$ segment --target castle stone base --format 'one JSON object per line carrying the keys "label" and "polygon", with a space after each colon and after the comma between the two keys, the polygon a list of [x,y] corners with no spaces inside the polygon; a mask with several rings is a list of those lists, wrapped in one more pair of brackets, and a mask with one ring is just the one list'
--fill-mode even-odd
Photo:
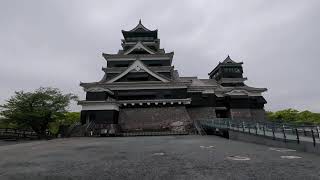
{"label": "castle stone base", "polygon": [[181,131],[188,130],[191,126],[192,122],[185,107],[186,106],[178,106],[174,107],[160,107],[138,108],[128,108],[120,109],[119,116],[119,120],[118,122],[122,130],[126,131],[145,130],[162,130]]}

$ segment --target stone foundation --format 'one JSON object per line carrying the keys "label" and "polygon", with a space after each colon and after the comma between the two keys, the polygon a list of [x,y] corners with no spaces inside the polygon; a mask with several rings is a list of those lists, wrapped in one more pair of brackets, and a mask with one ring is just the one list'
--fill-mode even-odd
{"label": "stone foundation", "polygon": [[135,130],[163,130],[180,131],[189,130],[192,124],[192,122],[186,110],[185,106],[178,106],[174,107],[160,107],[138,108],[126,108],[120,109],[118,122],[122,130],[134,131]]}
{"label": "stone foundation", "polygon": [[199,119],[197,120],[202,119],[211,119],[216,117],[215,108],[213,107],[190,107],[192,108],[187,108],[188,113],[190,117],[193,121]]}
{"label": "stone foundation", "polygon": [[252,119],[251,117],[251,113],[250,109],[230,109],[230,114],[232,119]]}
{"label": "stone foundation", "polygon": [[230,109],[231,118],[234,119],[252,120],[255,121],[264,121],[265,119],[265,110],[263,109]]}
{"label": "stone foundation", "polygon": [[265,121],[266,119],[266,113],[264,109],[251,109],[251,115],[253,120],[258,121]]}

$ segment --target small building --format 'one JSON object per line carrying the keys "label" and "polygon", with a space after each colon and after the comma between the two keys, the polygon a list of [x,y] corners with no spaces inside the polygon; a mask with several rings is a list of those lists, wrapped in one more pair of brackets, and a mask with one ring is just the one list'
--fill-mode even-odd
{"label": "small building", "polygon": [[148,130],[186,130],[192,128],[194,120],[202,119],[223,118],[258,120],[263,120],[265,115],[264,106],[266,101],[261,94],[268,89],[249,87],[244,82],[248,79],[243,76],[243,62],[236,62],[228,56],[225,60],[219,63],[209,74],[208,79],[200,79],[196,77],[181,77],[172,64],[174,53],[166,51],[160,47],[160,41],[157,30],[149,30],[143,25],[140,20],[137,26],[128,31],[122,31],[123,37],[121,45],[123,47],[115,54],[102,54],[107,63],[106,67],[101,68],[105,73],[104,77],[98,82],[84,83],[80,84],[86,93],[86,99],[78,103],[82,105],[81,118],[82,125],[92,122],[99,125],[110,125],[117,126],[121,131]]}

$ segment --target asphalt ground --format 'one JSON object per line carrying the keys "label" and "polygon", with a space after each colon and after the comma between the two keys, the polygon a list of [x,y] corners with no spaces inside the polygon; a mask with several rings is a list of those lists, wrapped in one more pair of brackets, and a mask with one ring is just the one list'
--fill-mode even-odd
{"label": "asphalt ground", "polygon": [[12,139],[6,140],[1,140],[0,138],[0,146],[8,145],[17,144],[31,142],[30,140],[16,140]]}
{"label": "asphalt ground", "polygon": [[171,179],[191,180],[196,179],[238,179],[242,180],[251,179],[320,179],[320,156],[311,153],[297,152],[293,150],[282,149],[226,139],[214,136],[152,136],[148,137],[77,138],[57,139],[46,141],[39,141],[10,145],[4,145],[0,146],[0,180],[13,179],[30,179],[34,180],[43,179],[88,179],[92,180],[125,179],[147,180],[160,179],[170,180]]}

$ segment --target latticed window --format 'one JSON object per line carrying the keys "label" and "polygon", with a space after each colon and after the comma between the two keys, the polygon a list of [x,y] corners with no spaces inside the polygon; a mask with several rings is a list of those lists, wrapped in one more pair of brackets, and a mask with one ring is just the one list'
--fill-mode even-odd
{"label": "latticed window", "polygon": [[229,67],[231,68],[224,68],[224,72],[231,73],[241,73],[241,72],[240,68],[233,68]]}

